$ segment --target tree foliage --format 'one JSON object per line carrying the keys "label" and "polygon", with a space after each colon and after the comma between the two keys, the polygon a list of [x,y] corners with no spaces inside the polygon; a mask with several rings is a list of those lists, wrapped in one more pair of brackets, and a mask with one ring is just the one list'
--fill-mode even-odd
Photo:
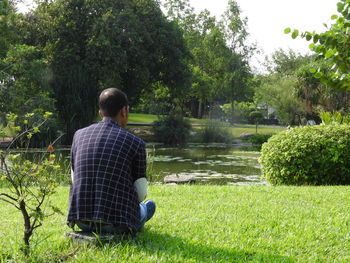
{"label": "tree foliage", "polygon": [[51,92],[48,85],[48,80],[47,78],[50,73],[39,49],[33,46],[21,45],[10,45],[6,58],[1,61],[6,67],[2,72],[4,77],[3,80],[3,87],[0,91],[0,111],[4,113],[8,112],[12,112],[16,114],[21,114],[24,112],[34,112],[42,114],[46,111],[54,111],[53,103],[55,102],[50,98]]}
{"label": "tree foliage", "polygon": [[138,1],[134,0],[110,1],[57,0],[53,1],[41,1],[35,11],[25,17],[22,30],[31,32],[25,35],[25,41],[31,44],[40,46],[44,51],[52,73],[50,84],[53,90],[59,114],[66,127],[68,142],[75,130],[88,124],[95,120],[97,111],[96,107],[98,94],[103,88],[116,87],[127,93],[132,105],[136,105],[142,91],[151,91],[155,85],[163,85],[169,89],[170,97],[175,98],[180,97],[189,86],[191,78],[186,61],[189,55],[183,42],[181,33],[176,24],[168,21],[161,12],[158,2],[154,0]]}
{"label": "tree foliage", "polygon": [[[42,116],[47,110],[56,114],[55,101],[52,97],[53,93],[49,85],[49,81],[50,71],[40,49],[36,47],[20,44],[13,44],[9,46],[5,59],[4,57],[1,62],[4,67],[2,71],[1,80],[2,87],[0,89],[0,119],[3,124],[7,124],[5,118],[7,114],[12,113],[18,115],[20,119],[20,126],[24,128],[23,112],[32,112]],[[42,131],[40,140],[36,137],[31,140],[33,145],[42,147],[57,136],[58,125],[56,116],[49,120],[44,131]]]}
{"label": "tree foliage", "polygon": [[[50,75],[48,71],[47,61],[44,57],[43,53],[39,47],[23,44],[22,39],[21,23],[23,16],[15,12],[14,1],[3,0],[0,4],[0,85],[0,126],[5,126],[9,127],[10,124],[6,121],[6,117],[10,112],[22,117],[24,112],[34,112],[39,114],[43,114],[47,111],[55,112],[54,101],[51,96],[52,92],[49,86],[47,77]],[[57,135],[55,130],[51,128],[52,132],[43,132],[40,142],[35,139],[32,140],[33,143],[38,142],[37,146],[48,141]],[[49,122],[52,127],[54,120]],[[20,126],[24,127],[23,122]]]}
{"label": "tree foliage", "polygon": [[288,28],[285,29],[285,33],[291,33],[293,38],[300,36],[308,41],[313,41],[310,45],[310,49],[315,52],[320,59],[327,61],[328,66],[331,70],[323,73],[322,68],[312,68],[310,72],[314,74],[314,77],[320,79],[323,83],[336,89],[343,91],[350,90],[350,65],[349,60],[350,56],[350,52],[349,48],[350,44],[350,40],[349,36],[350,32],[350,0],[340,0],[337,4],[338,15],[332,15],[331,19],[335,22],[329,26],[325,25],[327,29],[324,33],[306,32],[299,33],[299,31]]}
{"label": "tree foliage", "polygon": [[164,5],[167,12],[168,18],[178,24],[183,32],[187,47],[192,55],[192,59],[189,62],[193,78],[192,86],[188,98],[188,104],[191,108],[191,112],[196,116],[201,117],[204,113],[209,114],[216,104],[221,104],[231,102],[235,100],[239,101],[244,100],[253,94],[249,91],[251,84],[249,81],[252,77],[248,63],[248,59],[253,50],[246,42],[247,33],[246,26],[246,18],[242,18],[238,4],[234,1],[229,1],[227,9],[222,20],[217,20],[208,10],[204,10],[197,14],[195,13],[188,0],[183,0],[177,1],[171,0],[167,0]]}
{"label": "tree foliage", "polygon": [[15,42],[17,38],[17,30],[15,25],[16,15],[14,6],[12,1],[6,0],[2,0],[0,3],[0,33],[1,31],[0,38],[0,59],[6,56],[7,51],[10,45],[11,44]]}
{"label": "tree foliage", "polygon": [[225,114],[226,118],[232,123],[238,122],[241,123],[247,123],[250,121],[250,117],[249,117],[251,112],[256,110],[258,108],[257,107],[256,103],[252,102],[240,102],[234,101],[233,103],[229,103],[222,105],[222,109]]}
{"label": "tree foliage", "polygon": [[303,56],[291,50],[286,51],[282,50],[277,50],[267,61],[267,66],[269,74],[260,78],[262,84],[256,90],[255,96],[257,101],[268,105],[274,109],[278,117],[282,122],[290,125],[301,124],[305,124],[307,120],[312,119],[320,122],[319,116],[320,112],[327,111],[338,111],[347,112],[350,105],[349,100],[350,94],[347,92],[334,90],[319,79],[315,78],[312,72],[312,68],[318,68],[326,74],[330,71],[327,62],[319,60],[315,55]]}
{"label": "tree foliage", "polygon": [[[133,106],[146,110],[158,110],[162,113],[173,112],[197,116],[210,115],[221,104],[252,99],[252,75],[248,62],[254,48],[246,44],[247,32],[247,19],[242,17],[238,4],[231,0],[221,21],[205,10],[196,15],[188,0],[166,0],[167,17],[162,12],[157,0],[122,0],[118,1],[106,0],[39,0],[35,9],[24,15],[16,14],[10,4],[5,0],[6,4],[0,11],[7,16],[1,19],[0,26],[4,33],[0,38],[0,45],[4,46],[0,59],[1,75],[2,94],[10,96],[5,104],[4,95],[0,99],[0,110],[3,116],[9,112],[42,112],[48,110],[57,113],[58,123],[63,126],[54,129],[61,129],[67,134],[65,143],[69,144],[73,134],[76,130],[93,122],[97,116],[97,96],[103,88],[116,87],[126,92]],[[150,107],[151,102],[160,107]],[[14,105],[21,105],[17,109]]]}
{"label": "tree foliage", "polygon": [[294,77],[285,78],[277,74],[273,74],[262,78],[261,84],[256,89],[255,97],[258,102],[265,104],[272,108],[280,121],[285,124],[292,125],[301,124],[301,118],[304,114],[304,112],[301,101],[295,96],[294,91],[294,86],[298,80]]}

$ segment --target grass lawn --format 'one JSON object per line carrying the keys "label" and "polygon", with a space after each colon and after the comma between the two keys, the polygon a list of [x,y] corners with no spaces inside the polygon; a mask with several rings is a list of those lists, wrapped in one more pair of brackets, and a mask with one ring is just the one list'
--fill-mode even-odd
{"label": "grass lawn", "polygon": [[[255,133],[256,131],[255,125],[250,125],[246,124],[244,125],[237,125],[237,127],[231,127],[229,128],[231,132],[234,137],[238,137],[242,134]],[[277,128],[273,126],[261,125],[259,125],[258,128],[258,133],[261,134],[273,134],[278,133],[285,130],[286,129],[281,128]]]}
{"label": "grass lawn", "polygon": [[[158,116],[157,115],[138,113],[130,113],[129,116],[129,122],[138,123],[151,123],[158,120]],[[192,124],[206,124],[208,120],[204,119],[203,119],[189,118]]]}
{"label": "grass lawn", "polygon": [[[316,262],[350,262],[350,187],[318,187],[218,186],[185,186],[150,185],[149,197],[155,200],[158,205],[155,217],[147,223],[145,229],[135,239],[116,242],[99,247],[74,244],[64,237],[64,232],[69,230],[65,225],[65,216],[59,215],[49,218],[33,239],[32,262],[158,262]],[[22,224],[19,216],[6,203],[1,203],[0,210],[2,221],[0,225],[0,262],[23,262],[16,249],[21,237]],[[67,211],[68,187],[61,187],[53,200],[63,211]]]}
{"label": "grass lawn", "polygon": [[[151,123],[157,120],[159,120],[158,119],[157,115],[146,114],[136,113],[130,113],[129,118],[129,122],[132,123]],[[238,124],[234,126],[229,126],[228,128],[234,137],[238,137],[242,134],[247,133],[255,133],[255,125],[243,124]],[[275,126],[259,125],[258,128],[258,133],[261,134],[272,134],[280,132],[284,130],[284,129],[273,127]],[[202,124],[200,125],[208,124],[208,120],[204,119],[199,119],[191,118],[189,119],[192,125],[193,124]],[[193,129],[201,129],[204,127],[196,127]],[[223,124],[226,126],[229,124],[225,123]],[[150,129],[148,128],[143,128],[146,129]],[[133,126],[128,126],[131,127]]]}
{"label": "grass lawn", "polygon": [[158,120],[158,116],[156,115],[149,114],[135,113],[129,113],[129,117],[128,121],[132,123],[151,123]]}

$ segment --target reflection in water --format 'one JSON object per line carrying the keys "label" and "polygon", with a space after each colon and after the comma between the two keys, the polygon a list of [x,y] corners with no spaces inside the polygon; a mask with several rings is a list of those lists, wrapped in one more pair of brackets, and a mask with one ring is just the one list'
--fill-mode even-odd
{"label": "reflection in water", "polygon": [[241,185],[250,184],[267,184],[259,178],[261,173],[258,159],[261,153],[253,151],[243,151],[235,148],[213,147],[199,147],[191,146],[191,148],[184,149],[170,148],[161,148],[149,151],[154,154],[153,173],[151,180],[154,182],[163,182],[165,176],[187,177],[191,176],[195,178],[196,183],[215,184],[237,184]]}

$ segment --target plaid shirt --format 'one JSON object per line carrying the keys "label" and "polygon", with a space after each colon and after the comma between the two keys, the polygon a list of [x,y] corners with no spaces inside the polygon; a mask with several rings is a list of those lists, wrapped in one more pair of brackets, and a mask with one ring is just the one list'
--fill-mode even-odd
{"label": "plaid shirt", "polygon": [[136,180],[146,176],[146,160],[145,145],[143,140],[121,128],[117,123],[110,119],[106,118],[102,121],[77,131],[74,136],[71,152],[71,163],[74,174],[70,192],[68,220],[68,224],[73,225],[76,220],[87,220],[103,222],[130,228],[136,231],[140,228],[140,211],[138,197],[133,185]]}

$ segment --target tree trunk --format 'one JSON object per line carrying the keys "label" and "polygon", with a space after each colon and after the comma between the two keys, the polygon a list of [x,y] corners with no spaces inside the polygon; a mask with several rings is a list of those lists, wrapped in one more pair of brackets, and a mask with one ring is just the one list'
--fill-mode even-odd
{"label": "tree trunk", "polygon": [[24,201],[22,200],[20,203],[20,209],[22,213],[24,221],[24,237],[23,235],[24,246],[23,251],[25,256],[28,256],[29,254],[30,245],[29,241],[32,234],[33,230],[31,227],[30,221],[30,217],[26,209],[26,205]]}
{"label": "tree trunk", "polygon": [[202,117],[202,100],[199,100],[198,111],[198,118],[201,119]]}
{"label": "tree trunk", "polygon": [[212,117],[212,103],[209,103],[208,117],[210,120]]}
{"label": "tree trunk", "polygon": [[198,105],[196,105],[194,100],[191,100],[190,107],[191,115],[194,117],[198,117],[197,107],[196,106]]}
{"label": "tree trunk", "polygon": [[231,119],[230,117],[231,121],[230,119],[232,125],[234,122],[234,101],[231,101],[231,117],[230,115]]}

